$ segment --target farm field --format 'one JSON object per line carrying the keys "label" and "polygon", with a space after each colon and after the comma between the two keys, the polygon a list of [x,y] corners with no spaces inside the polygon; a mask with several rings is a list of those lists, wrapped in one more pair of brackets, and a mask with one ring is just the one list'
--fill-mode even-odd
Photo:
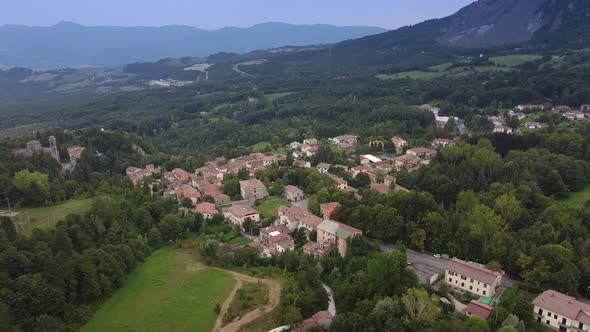
{"label": "farm field", "polygon": [[485,66],[473,66],[451,67],[447,64],[443,64],[427,68],[432,71],[413,71],[401,72],[393,74],[380,74],[376,75],[376,79],[383,80],[408,79],[419,80],[428,80],[433,79],[447,75],[449,76],[458,77],[468,75],[477,72],[502,71],[510,71],[517,70],[509,67]]}
{"label": "farm field", "polygon": [[270,102],[272,102],[276,100],[286,96],[295,93],[293,92],[283,92],[279,93],[274,93],[266,95],[267,100]]}
{"label": "farm field", "polygon": [[165,248],[157,251],[149,257],[147,261],[131,274],[126,284],[101,306],[94,317],[80,330],[84,332],[101,331],[210,331],[214,328],[217,317],[214,311],[216,305],[224,303],[232,291],[237,281],[229,273],[201,265],[188,250]]}
{"label": "farm field", "polygon": [[519,55],[510,55],[494,57],[491,57],[490,60],[497,65],[511,67],[515,67],[523,63],[529,62],[541,59],[543,57],[539,55],[529,54],[523,54]]}
{"label": "farm field", "polygon": [[260,213],[262,218],[266,218],[275,216],[277,215],[277,211],[280,206],[289,206],[289,203],[287,201],[280,199],[274,199],[272,200],[266,201],[255,207],[258,212]]}
{"label": "farm field", "polygon": [[585,205],[586,201],[590,200],[590,186],[586,186],[582,191],[576,192],[571,193],[568,197],[562,200],[561,202],[567,205],[574,207],[580,207]]}
{"label": "farm field", "polygon": [[77,214],[82,215],[89,211],[92,205],[93,198],[85,198],[81,199],[73,199],[61,204],[52,206],[35,208],[28,208],[14,209],[14,211],[22,213],[14,219],[18,231],[26,235],[30,235],[34,228],[48,229],[54,227],[59,221],[64,219],[68,214]]}
{"label": "farm field", "polygon": [[250,146],[251,151],[256,153],[260,152],[264,152],[271,148],[271,143],[269,142],[260,142]]}

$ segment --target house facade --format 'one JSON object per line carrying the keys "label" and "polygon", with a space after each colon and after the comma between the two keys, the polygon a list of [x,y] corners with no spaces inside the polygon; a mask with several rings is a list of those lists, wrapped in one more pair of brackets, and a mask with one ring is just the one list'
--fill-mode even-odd
{"label": "house facade", "polygon": [[285,199],[289,202],[296,202],[305,199],[305,196],[303,191],[297,187],[295,186],[289,185],[284,187],[284,193]]}
{"label": "house facade", "polygon": [[590,331],[590,304],[579,301],[572,297],[553,290],[548,290],[538,295],[533,301],[534,309],[534,314],[537,321],[560,331],[567,332],[583,332]]}
{"label": "house facade", "polygon": [[224,217],[227,221],[234,225],[238,225],[241,227],[248,218],[255,223],[260,223],[260,215],[258,211],[246,205],[234,205],[223,210]]}
{"label": "house facade", "polygon": [[445,281],[451,289],[462,292],[468,292],[478,296],[482,296],[493,297],[501,286],[502,274],[499,273],[478,265],[454,258],[450,260],[445,271]]}
{"label": "house facade", "polygon": [[212,220],[214,215],[218,213],[217,209],[215,204],[207,202],[203,202],[196,205],[194,209],[193,208],[193,213],[198,213],[202,214],[204,219],[207,220]]}
{"label": "house facade", "polygon": [[248,180],[240,181],[240,189],[242,198],[248,200],[252,200],[263,199],[268,197],[268,193],[267,189],[261,181],[256,179]]}

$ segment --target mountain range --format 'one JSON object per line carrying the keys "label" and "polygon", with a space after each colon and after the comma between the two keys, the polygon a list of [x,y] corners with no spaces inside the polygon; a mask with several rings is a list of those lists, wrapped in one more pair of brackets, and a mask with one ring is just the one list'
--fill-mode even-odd
{"label": "mountain range", "polygon": [[265,23],[246,28],[229,27],[210,31],[187,26],[142,27],[85,26],[69,22],[62,22],[48,27],[33,27],[14,25],[0,26],[0,67],[8,68],[17,66],[35,69],[47,69],[91,67],[112,67],[138,62],[148,62],[170,57],[201,57],[220,52],[241,53],[289,45],[296,46],[333,43],[384,32],[386,29],[375,27],[343,27],[327,25],[294,25],[282,23]]}

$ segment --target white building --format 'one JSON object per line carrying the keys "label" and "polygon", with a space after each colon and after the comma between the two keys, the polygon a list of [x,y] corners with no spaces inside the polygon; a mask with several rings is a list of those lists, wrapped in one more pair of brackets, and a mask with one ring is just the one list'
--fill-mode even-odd
{"label": "white building", "polygon": [[590,330],[590,305],[586,303],[579,301],[572,297],[553,290],[547,290],[535,298],[533,302],[534,308],[534,312],[537,321],[560,331],[570,332],[581,332]]}
{"label": "white building", "polygon": [[468,292],[478,296],[482,296],[493,297],[501,285],[502,274],[488,269],[479,265],[454,258],[450,260],[446,269],[445,270],[445,281],[449,286],[450,289],[462,292]]}

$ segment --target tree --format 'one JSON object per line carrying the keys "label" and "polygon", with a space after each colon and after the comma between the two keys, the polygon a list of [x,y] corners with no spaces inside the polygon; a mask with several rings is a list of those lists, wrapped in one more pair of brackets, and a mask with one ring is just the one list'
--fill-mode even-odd
{"label": "tree", "polygon": [[0,230],[4,231],[4,233],[7,239],[12,242],[16,239],[17,235],[17,231],[15,226],[13,222],[10,218],[6,217],[0,217]]}
{"label": "tree", "polygon": [[532,318],[533,309],[532,300],[526,291],[521,290],[517,285],[505,291],[502,296],[502,300],[496,306],[492,315],[497,322],[501,322],[507,319],[509,316],[514,315],[518,320],[522,320],[526,322],[530,321]]}
{"label": "tree", "polygon": [[490,330],[489,326],[486,320],[476,316],[472,316],[467,318],[465,322],[465,331],[470,332],[489,332]]}
{"label": "tree", "polygon": [[272,183],[271,184],[269,188],[269,195],[274,196],[279,196],[283,195],[284,189],[284,184],[282,180],[280,179],[278,179]]}
{"label": "tree", "polygon": [[193,201],[190,198],[186,197],[182,199],[181,206],[188,209],[192,208],[194,204],[193,205]]}
{"label": "tree", "polygon": [[157,248],[161,245],[162,241],[162,235],[158,228],[156,227],[152,227],[148,235],[148,243],[151,247],[156,248]]}
{"label": "tree", "polygon": [[439,311],[435,303],[431,300],[427,291],[421,288],[408,288],[401,298],[401,302],[406,312],[409,327],[416,330],[420,330],[434,323],[438,317]]}
{"label": "tree", "polygon": [[236,176],[232,176],[230,177],[226,177],[223,182],[223,188],[225,193],[233,199],[239,199],[241,194],[240,191],[240,185],[239,180]]}

